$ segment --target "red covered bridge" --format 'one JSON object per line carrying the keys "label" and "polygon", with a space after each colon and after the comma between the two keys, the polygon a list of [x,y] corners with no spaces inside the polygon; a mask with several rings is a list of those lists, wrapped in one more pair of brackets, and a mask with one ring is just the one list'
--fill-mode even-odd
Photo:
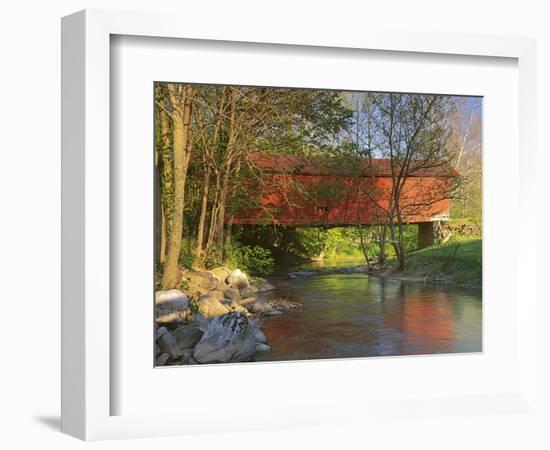
{"label": "red covered bridge", "polygon": [[[326,157],[318,160],[283,154],[254,153],[250,159],[252,172],[257,171],[260,176],[256,177],[260,198],[259,203],[246,209],[242,209],[235,214],[233,224],[253,225],[263,223],[275,223],[288,226],[352,226],[384,223],[392,194],[392,177],[390,161],[386,159],[349,158],[343,161]],[[449,220],[449,198],[458,172],[447,164],[435,162],[428,167],[424,164],[404,181],[400,202],[404,222],[419,225],[419,246],[425,246],[433,243],[433,222]]]}

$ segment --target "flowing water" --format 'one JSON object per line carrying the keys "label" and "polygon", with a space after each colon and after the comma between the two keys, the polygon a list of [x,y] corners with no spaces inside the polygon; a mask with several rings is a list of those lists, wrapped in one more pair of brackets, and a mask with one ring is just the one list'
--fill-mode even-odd
{"label": "flowing water", "polygon": [[269,361],[421,354],[476,352],[482,351],[482,313],[481,290],[459,288],[447,286],[382,279],[362,274],[303,274],[293,279],[287,276],[279,276],[269,280],[277,287],[273,295],[304,305],[302,311],[271,317],[261,326],[273,351],[255,357],[255,361]]}

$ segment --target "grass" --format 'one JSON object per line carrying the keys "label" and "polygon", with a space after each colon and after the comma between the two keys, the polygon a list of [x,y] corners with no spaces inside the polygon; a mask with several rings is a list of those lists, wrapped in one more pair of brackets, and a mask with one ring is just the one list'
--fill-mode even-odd
{"label": "grass", "polygon": [[444,244],[436,245],[407,254],[406,267],[403,274],[408,276],[423,277],[427,277],[433,280],[447,281],[457,285],[481,287],[482,281],[482,239],[478,238],[458,238]]}

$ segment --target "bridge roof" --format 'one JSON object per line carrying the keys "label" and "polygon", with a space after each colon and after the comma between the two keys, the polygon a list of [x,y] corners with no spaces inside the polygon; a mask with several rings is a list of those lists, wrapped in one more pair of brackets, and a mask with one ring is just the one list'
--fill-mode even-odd
{"label": "bridge roof", "polygon": [[[320,176],[364,176],[391,177],[391,164],[389,159],[376,158],[370,159],[357,157],[345,160],[328,157],[307,157],[277,153],[254,152],[250,155],[249,160],[256,167],[267,172],[285,174]],[[416,165],[423,166],[410,174],[411,177],[453,177],[460,176],[458,172],[446,162],[438,161],[428,164],[424,161],[418,161]],[[411,167],[415,167],[415,161],[411,161]]]}

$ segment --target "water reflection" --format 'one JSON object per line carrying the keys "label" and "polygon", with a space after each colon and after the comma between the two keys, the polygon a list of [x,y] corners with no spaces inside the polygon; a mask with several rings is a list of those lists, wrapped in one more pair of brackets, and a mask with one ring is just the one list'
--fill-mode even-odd
{"label": "water reflection", "polygon": [[353,275],[331,274],[299,277],[295,279],[282,278],[271,280],[278,287],[274,294],[302,304],[304,311],[272,317],[262,326],[272,348],[271,352],[258,356],[255,360],[284,360],[399,355],[468,352],[481,352],[481,320],[482,314],[481,291],[380,279],[359,274]]}

